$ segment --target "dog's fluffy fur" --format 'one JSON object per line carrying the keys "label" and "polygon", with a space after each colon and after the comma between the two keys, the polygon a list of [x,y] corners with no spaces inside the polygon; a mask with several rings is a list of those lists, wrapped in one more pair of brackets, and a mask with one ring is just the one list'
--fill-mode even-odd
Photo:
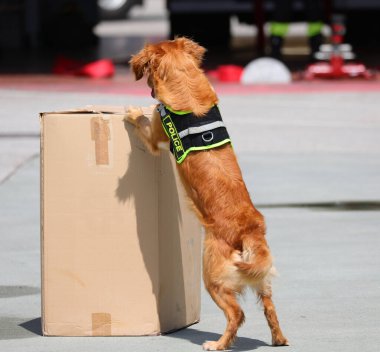
{"label": "dog's fluffy fur", "polygon": [[[235,296],[242,293],[246,285],[255,290],[264,308],[264,313],[271,331],[273,345],[288,345],[288,341],[282,334],[271,297],[271,277],[274,271],[271,254],[265,238],[265,224],[263,216],[254,207],[248,193],[235,155],[230,144],[215,149],[190,153],[177,168],[185,188],[194,205],[194,209],[206,230],[203,259],[203,275],[206,288],[215,302],[223,311],[227,320],[227,329],[218,341],[208,341],[203,344],[205,350],[223,350],[228,348],[235,339],[239,327],[244,321],[244,314]],[[130,63],[137,80],[146,75],[148,84],[152,89],[152,95],[159,101],[175,110],[191,111],[200,118],[218,101],[216,94],[200,67],[205,49],[187,38],[178,38],[172,41],[166,41],[156,44],[148,44],[131,59]],[[128,121],[134,124],[140,137],[152,153],[159,153],[159,142],[167,142],[168,138],[164,132],[158,112],[154,108],[151,120],[144,116],[141,108],[130,107],[127,116]]]}

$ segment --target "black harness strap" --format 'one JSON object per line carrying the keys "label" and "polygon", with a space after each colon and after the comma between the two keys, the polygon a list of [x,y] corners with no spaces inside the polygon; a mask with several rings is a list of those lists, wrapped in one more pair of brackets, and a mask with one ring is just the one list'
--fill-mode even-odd
{"label": "black harness strap", "polygon": [[170,149],[176,159],[177,163],[181,163],[191,151],[195,151],[212,149],[231,142],[229,135],[225,126],[218,108],[216,105],[209,110],[205,116],[199,117],[195,116],[192,112],[188,112],[174,111],[160,103],[158,110],[160,114],[163,127],[170,140]]}

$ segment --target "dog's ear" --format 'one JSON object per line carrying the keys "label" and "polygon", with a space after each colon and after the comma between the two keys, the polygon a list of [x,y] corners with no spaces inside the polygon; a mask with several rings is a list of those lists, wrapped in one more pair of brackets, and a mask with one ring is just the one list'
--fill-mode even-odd
{"label": "dog's ear", "polygon": [[146,45],[138,54],[132,56],[131,60],[129,62],[133,71],[135,75],[135,80],[139,80],[143,77],[149,66],[151,58],[150,46]]}
{"label": "dog's ear", "polygon": [[176,41],[179,48],[182,49],[193,57],[196,61],[198,65],[200,65],[202,61],[204,55],[206,51],[206,49],[195,42],[185,37],[179,37],[174,40]]}

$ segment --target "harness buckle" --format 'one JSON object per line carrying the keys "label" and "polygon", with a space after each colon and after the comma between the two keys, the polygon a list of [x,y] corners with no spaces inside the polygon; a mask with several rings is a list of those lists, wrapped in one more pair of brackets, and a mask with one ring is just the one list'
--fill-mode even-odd
{"label": "harness buckle", "polygon": [[210,142],[214,139],[214,135],[212,131],[208,131],[204,133],[203,133],[201,137],[202,137],[202,139],[205,143],[209,143]]}

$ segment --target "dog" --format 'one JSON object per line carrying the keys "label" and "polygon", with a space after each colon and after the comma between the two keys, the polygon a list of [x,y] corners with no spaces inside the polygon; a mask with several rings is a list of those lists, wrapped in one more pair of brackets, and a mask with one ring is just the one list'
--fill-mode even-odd
{"label": "dog", "polygon": [[[276,346],[289,345],[281,330],[272,298],[271,279],[275,272],[269,248],[265,236],[266,228],[263,215],[254,207],[242,177],[241,171],[229,139],[226,134],[223,142],[212,148],[194,148],[181,160],[184,154],[178,136],[178,131],[172,127],[169,110],[176,113],[175,118],[182,124],[182,115],[190,115],[198,130],[204,128],[203,122],[207,117],[211,108],[217,107],[218,97],[200,66],[206,49],[188,38],[180,37],[155,44],[148,44],[138,53],[131,58],[130,65],[137,81],[146,76],[148,85],[152,90],[152,96],[160,102],[158,108],[153,109],[151,119],[145,117],[142,108],[129,107],[126,119],[136,127],[136,132],[151,153],[158,154],[162,143],[171,143],[171,149],[176,158],[178,173],[195,211],[205,230],[203,258],[203,277],[206,288],[214,301],[224,313],[227,320],[227,328],[218,341],[206,341],[203,345],[204,350],[224,350],[229,348],[236,337],[238,329],[245,320],[244,313],[238,303],[236,296],[243,293],[246,287],[253,289],[262,305],[272,336],[272,344]],[[217,130],[203,132],[202,138],[208,142]],[[194,133],[192,138],[199,138],[199,134]],[[219,120],[217,125],[224,125]],[[164,119],[169,127],[165,126]]]}

